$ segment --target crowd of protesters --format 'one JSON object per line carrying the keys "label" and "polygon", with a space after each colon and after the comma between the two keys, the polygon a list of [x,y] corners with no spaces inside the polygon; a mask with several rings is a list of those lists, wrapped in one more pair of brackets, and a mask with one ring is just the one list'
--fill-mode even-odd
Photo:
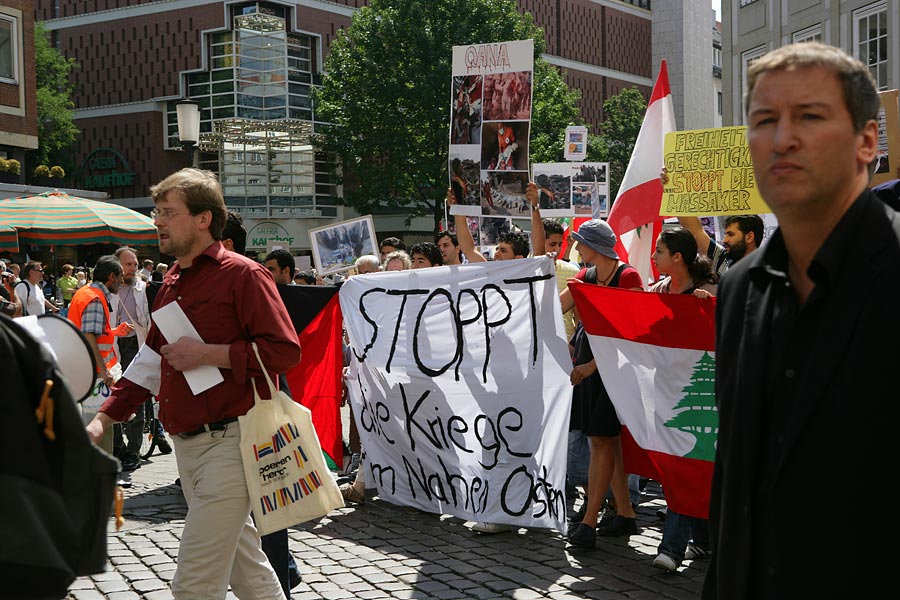
{"label": "crowd of protesters", "polygon": [[[567,284],[571,280],[662,294],[688,294],[719,303],[716,345],[722,359],[716,369],[721,422],[709,521],[667,510],[662,542],[651,565],[668,572],[677,571],[685,559],[713,558],[704,593],[705,598],[799,597],[852,593],[855,580],[865,580],[876,589],[889,585],[890,554],[851,553],[850,577],[832,573],[813,584],[821,567],[819,554],[833,535],[823,524],[834,509],[825,502],[819,509],[800,502],[799,494],[857,488],[886,473],[898,417],[891,376],[897,351],[876,355],[877,340],[893,336],[893,293],[881,300],[868,295],[869,282],[894,292],[900,231],[893,208],[897,185],[867,191],[877,140],[877,96],[866,68],[837,49],[815,44],[786,46],[763,57],[750,70],[747,102],[749,143],[761,192],[779,220],[779,229],[764,246],[762,220],[758,215],[735,215],[726,220],[724,240],[714,240],[692,216],[666,226],[655,242],[652,260],[663,277],[648,283],[616,251],[617,236],[603,219],[590,219],[571,232],[552,219],[541,219],[537,185],[529,182],[525,196],[532,209],[530,233],[517,228],[500,235],[491,260],[512,260],[549,254],[553,257],[572,358],[569,475],[581,501],[569,516],[568,545],[593,550],[597,536],[627,537],[637,533],[635,485],[623,466],[620,419],[599,374]],[[139,272],[137,251],[127,248],[99,260],[91,271],[64,264],[59,279],[46,277],[40,262],[3,263],[0,310],[13,317],[66,310],[89,337],[99,360],[98,375],[113,385],[115,365],[144,341],[178,372],[202,365],[260,373],[241,349],[247,330],[259,341],[269,366],[281,372],[300,361],[300,347],[274,285],[339,285],[344,276],[321,277],[313,271],[298,271],[296,258],[288,249],[275,249],[258,262],[229,251],[223,243],[226,212],[219,184],[209,172],[185,168],[152,188],[161,249],[178,259],[171,265],[143,260]],[[234,402],[220,404],[211,421],[192,407],[182,377],[161,389],[182,412],[170,408],[160,415],[171,434],[189,507],[173,588],[176,597],[191,597],[200,590],[245,590],[252,584],[267,598],[289,597],[289,589],[277,578],[251,525],[247,502],[227,503],[201,494],[207,476],[241,496],[243,481],[234,454],[237,417],[247,410],[246,377],[228,376],[226,387]],[[166,270],[198,285],[178,290],[206,302],[234,276],[244,277],[246,308],[268,308],[235,316],[233,306],[210,306],[210,311],[229,317],[231,347],[182,341],[167,345],[149,322],[150,309],[172,299],[175,277],[166,278]],[[381,239],[377,254],[360,256],[345,276],[482,263],[488,260],[474,242],[464,215],[454,216],[455,231],[406,245],[398,236]],[[147,400],[148,391],[126,379],[87,426],[92,439],[101,444],[114,431],[124,468],[134,464],[126,430],[115,428]],[[847,548],[872,548],[900,529],[894,517],[885,532],[859,515],[841,534]],[[349,481],[340,489],[347,503],[366,502],[365,451],[351,430]],[[831,359],[820,324],[827,321],[839,334],[830,353],[857,352],[843,363]],[[501,523],[475,523],[473,530],[490,535],[509,529]],[[229,441],[207,448],[201,434],[214,431]],[[866,412],[848,429],[854,409],[848,398],[865,404]],[[163,280],[156,300],[133,296],[149,292],[154,280]],[[578,257],[559,254],[565,239],[574,242]],[[864,252],[854,266],[844,264],[851,251]],[[840,374],[833,389],[815,380]],[[868,311],[857,315],[851,292]],[[753,380],[741,378],[742,367],[754,372]],[[457,202],[452,187],[447,193],[448,206]],[[757,354],[745,356],[744,342]],[[864,231],[881,237],[862,239]]]}

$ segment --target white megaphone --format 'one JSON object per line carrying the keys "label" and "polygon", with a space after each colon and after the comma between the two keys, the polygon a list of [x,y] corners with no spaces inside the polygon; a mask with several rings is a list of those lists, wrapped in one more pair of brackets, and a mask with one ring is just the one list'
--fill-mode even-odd
{"label": "white megaphone", "polygon": [[68,319],[52,314],[16,318],[16,322],[27,330],[55,359],[64,380],[75,402],[81,402],[91,394],[96,377],[96,362],[89,343],[81,331]]}

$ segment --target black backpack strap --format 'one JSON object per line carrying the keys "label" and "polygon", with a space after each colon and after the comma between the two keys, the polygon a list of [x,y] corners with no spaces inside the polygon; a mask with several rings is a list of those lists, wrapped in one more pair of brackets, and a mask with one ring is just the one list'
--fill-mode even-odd
{"label": "black backpack strap", "polygon": [[615,273],[608,285],[608,287],[619,287],[619,280],[622,273],[629,265],[623,262],[618,268]]}

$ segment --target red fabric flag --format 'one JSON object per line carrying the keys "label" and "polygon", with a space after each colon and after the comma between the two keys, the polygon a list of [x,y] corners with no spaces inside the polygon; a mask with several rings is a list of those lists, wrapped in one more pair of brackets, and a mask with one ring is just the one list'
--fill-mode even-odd
{"label": "red fabric flag", "polygon": [[[343,466],[343,441],[340,409],[342,393],[341,373],[343,364],[342,353],[342,316],[337,292],[332,288],[330,298],[322,309],[311,315],[305,326],[297,327],[302,353],[301,362],[287,372],[287,381],[294,399],[310,409],[312,421],[322,448],[330,460],[329,467],[337,469]],[[292,306],[296,311],[301,303],[300,298],[291,298],[283,294],[283,298],[293,318]],[[313,300],[313,306],[305,305],[306,311],[318,309]],[[307,286],[278,286],[286,288],[302,288]],[[309,288],[303,292],[309,292],[317,288]]]}
{"label": "red fabric flag", "polygon": [[666,62],[663,60],[634,149],[609,217],[608,222],[617,236],[616,251],[621,259],[635,267],[641,274],[644,281],[655,281],[659,275],[650,257],[657,237],[662,228],[663,218],[659,215],[663,190],[659,175],[664,163],[664,141],[666,133],[676,130],[673,104],[668,78]]}
{"label": "red fabric flag", "polygon": [[689,295],[650,293],[582,284],[569,284],[587,333],[600,375],[623,425],[622,441],[626,472],[647,476],[661,483],[669,506],[678,513],[707,519],[718,426],[718,413],[715,401],[715,299],[699,299]]}

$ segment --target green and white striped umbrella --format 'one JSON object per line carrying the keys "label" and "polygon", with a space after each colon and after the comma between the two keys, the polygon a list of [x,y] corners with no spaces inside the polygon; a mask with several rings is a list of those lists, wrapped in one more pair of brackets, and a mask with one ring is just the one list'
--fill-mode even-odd
{"label": "green and white striped umbrella", "polygon": [[[0,250],[18,251],[18,244],[53,245],[73,245],[103,243],[116,243],[124,245],[152,245],[157,243],[157,232],[152,219],[134,210],[115,204],[76,197],[56,190],[32,196],[13,198],[0,200]],[[6,228],[13,229],[18,241],[8,232]],[[15,249],[9,249],[12,244],[16,245]]]}
{"label": "green and white striped umbrella", "polygon": [[18,252],[18,237],[15,229],[0,222],[0,251]]}

